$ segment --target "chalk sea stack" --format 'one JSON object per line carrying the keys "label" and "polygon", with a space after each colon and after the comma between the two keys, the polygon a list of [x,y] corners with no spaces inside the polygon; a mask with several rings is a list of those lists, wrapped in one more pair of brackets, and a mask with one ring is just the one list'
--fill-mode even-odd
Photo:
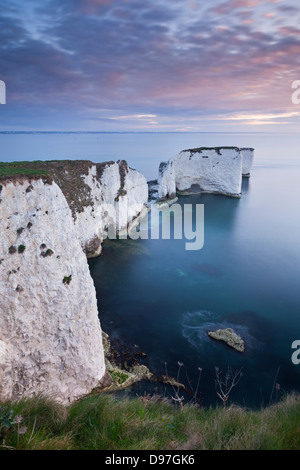
{"label": "chalk sea stack", "polygon": [[254,148],[226,147],[200,147],[191,149],[183,150],[169,161],[160,163],[158,182],[159,183],[158,196],[161,200],[174,198],[178,194],[187,194],[195,192],[223,194],[224,195],[234,197],[240,197],[242,192],[242,176],[249,177],[254,157]]}

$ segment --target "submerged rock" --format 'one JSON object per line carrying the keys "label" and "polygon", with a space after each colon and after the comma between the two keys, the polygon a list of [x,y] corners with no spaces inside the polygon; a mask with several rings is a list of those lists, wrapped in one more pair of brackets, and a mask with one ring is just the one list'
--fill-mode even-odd
{"label": "submerged rock", "polygon": [[213,331],[208,331],[208,336],[216,340],[223,341],[229,346],[240,352],[244,352],[245,348],[245,344],[242,338],[238,335],[230,328],[225,328],[227,329],[220,329]]}

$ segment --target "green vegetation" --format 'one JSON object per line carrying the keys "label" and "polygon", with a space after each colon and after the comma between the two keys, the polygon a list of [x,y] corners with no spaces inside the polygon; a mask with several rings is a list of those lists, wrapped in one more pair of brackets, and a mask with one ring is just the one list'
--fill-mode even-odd
{"label": "green vegetation", "polygon": [[[42,178],[44,184],[51,184],[53,180],[60,187],[66,198],[71,209],[73,216],[78,212],[82,212],[86,206],[93,204],[90,193],[90,187],[84,181],[81,175],[87,175],[93,163],[87,160],[53,160],[49,161],[36,161],[8,162],[0,163],[0,181],[13,180],[24,180],[25,177],[29,180]],[[32,192],[33,187],[30,183],[25,191],[28,193]]]}
{"label": "green vegetation", "polygon": [[65,284],[69,285],[72,279],[72,275],[68,275],[70,276],[64,276],[63,281],[61,281]]}
{"label": "green vegetation", "polygon": [[215,150],[219,155],[223,154],[220,152],[223,150],[235,150],[239,152],[240,152],[241,149],[237,147],[231,146],[225,146],[221,147],[202,147],[190,149],[186,149],[181,152],[185,152],[196,153],[201,153],[204,151]]}
{"label": "green vegetation", "polygon": [[9,177],[18,176],[42,176],[47,175],[47,170],[45,167],[44,162],[40,161],[29,162],[27,161],[23,161],[19,162],[0,162],[0,176],[11,176]]}
{"label": "green vegetation", "polygon": [[[10,246],[8,250],[10,254],[12,254],[16,253],[17,250],[15,246],[11,245],[13,246]],[[18,246],[18,253],[22,253],[24,252],[26,248],[25,246],[21,244],[21,245]]]}
{"label": "green vegetation", "polygon": [[108,372],[112,379],[112,380],[118,384],[123,384],[129,377],[129,375],[122,371],[114,370],[110,371],[110,369]]}
{"label": "green vegetation", "polygon": [[18,435],[25,433],[27,429],[24,426],[20,427],[21,421],[22,423],[22,419],[20,416],[16,415],[14,410],[6,406],[1,406],[0,409],[0,441],[4,443],[8,432],[15,426],[16,426],[17,431]]}
{"label": "green vegetation", "polygon": [[[96,167],[96,175],[92,177],[100,182],[105,168],[115,163],[111,161],[95,164],[88,160],[53,160],[45,161],[40,160],[36,161],[6,162],[0,162],[0,182],[17,181],[28,182],[25,192],[29,193],[33,190],[32,180],[36,180],[41,178],[44,184],[52,184],[53,180],[59,186],[65,197],[72,212],[74,219],[76,219],[77,214],[84,211],[86,207],[91,206],[93,210],[94,201],[91,192],[91,188],[85,181],[84,176],[87,176],[93,165]],[[129,168],[125,160],[118,161],[120,178],[120,188],[116,200],[121,196],[126,195],[125,185],[125,181]],[[0,185],[0,192],[4,186]],[[48,215],[48,210],[44,212]]]}
{"label": "green vegetation", "polygon": [[[105,393],[84,398],[66,407],[42,397],[21,400],[17,403],[7,402],[3,404],[10,420],[5,431],[5,441],[0,442],[3,448],[34,450],[178,450],[195,450],[199,449],[216,450],[228,449],[233,450],[295,450],[300,448],[300,396],[295,394],[288,395],[279,403],[257,411],[249,410],[233,405],[223,408],[219,407],[205,409],[190,405],[176,407],[161,397],[144,395],[135,399],[117,399],[111,394]],[[22,432],[20,432],[17,422],[22,422]],[[18,415],[19,420],[12,419]]]}
{"label": "green vegetation", "polygon": [[47,250],[41,253],[42,258],[43,257],[52,256],[54,252],[52,251],[54,250],[48,249]]}

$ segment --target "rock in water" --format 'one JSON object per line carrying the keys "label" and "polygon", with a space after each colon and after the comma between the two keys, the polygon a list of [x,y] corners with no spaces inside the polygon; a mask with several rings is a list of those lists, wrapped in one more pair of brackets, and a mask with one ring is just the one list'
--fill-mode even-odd
{"label": "rock in water", "polygon": [[240,352],[244,352],[245,348],[245,344],[242,338],[238,335],[230,328],[225,328],[227,329],[219,329],[215,331],[209,331],[208,334],[211,338],[221,341],[223,341],[229,346]]}
{"label": "rock in water", "polygon": [[215,193],[235,197],[240,197],[242,192],[241,186],[243,175],[249,178],[254,156],[254,148],[224,147],[200,147],[191,149],[183,150],[178,154],[167,162],[161,162],[159,168],[158,185],[158,199],[162,201],[174,198],[177,193],[183,195],[202,192],[207,193]]}

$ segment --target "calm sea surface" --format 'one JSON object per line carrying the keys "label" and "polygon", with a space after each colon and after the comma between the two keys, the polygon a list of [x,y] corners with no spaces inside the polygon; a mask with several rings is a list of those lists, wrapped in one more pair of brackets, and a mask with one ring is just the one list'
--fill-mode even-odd
{"label": "calm sea surface", "polygon": [[[145,362],[154,373],[165,374],[165,362],[169,374],[177,376],[178,360],[184,364],[180,372],[180,380],[196,389],[199,366],[202,370],[199,389],[204,405],[215,404],[218,400],[215,390],[215,366],[222,370],[243,368],[243,376],[231,395],[232,400],[248,406],[260,406],[288,391],[296,390],[300,393],[300,365],[293,365],[291,343],[300,338],[300,139],[297,135],[246,134],[0,134],[1,161],[48,159],[89,159],[95,162],[110,160],[126,159],[130,166],[142,172],[148,180],[157,178],[159,162],[171,158],[182,149],[203,146],[250,146],[255,148],[255,161],[250,180],[244,178],[242,199],[207,194],[179,197],[179,204],[204,204],[204,247],[197,251],[185,251],[185,240],[118,240],[104,242],[102,257],[88,261],[96,288],[102,328],[115,340],[133,349],[137,347],[147,354]],[[246,351],[242,354],[208,338],[207,329],[231,327],[241,334],[246,342]],[[142,381],[131,393],[172,393],[160,386]],[[272,391],[275,382],[279,384],[276,390]]]}

